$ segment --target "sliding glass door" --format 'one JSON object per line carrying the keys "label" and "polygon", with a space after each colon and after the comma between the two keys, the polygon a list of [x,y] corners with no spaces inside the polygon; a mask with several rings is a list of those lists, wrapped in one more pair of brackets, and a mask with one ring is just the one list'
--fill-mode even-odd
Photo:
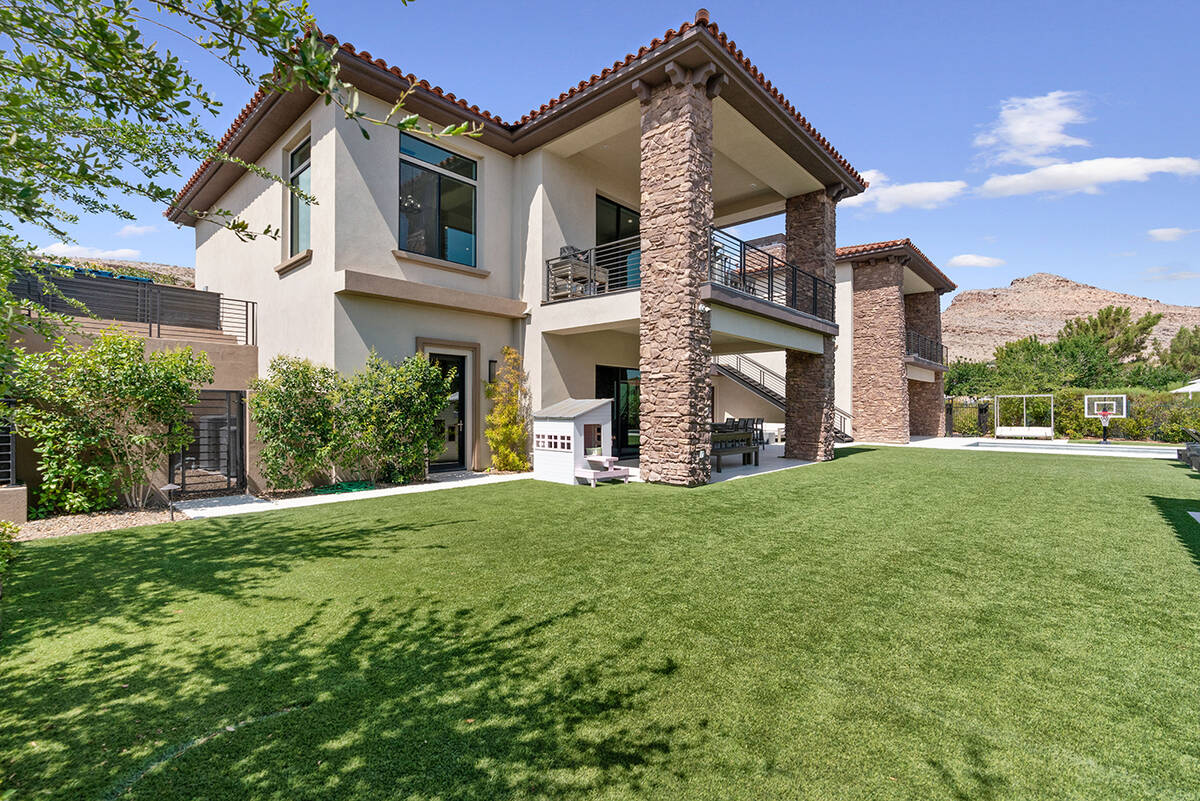
{"label": "sliding glass door", "polygon": [[596,365],[596,398],[614,398],[612,426],[612,451],[614,455],[624,458],[637,456],[640,451],[640,373],[639,369]]}

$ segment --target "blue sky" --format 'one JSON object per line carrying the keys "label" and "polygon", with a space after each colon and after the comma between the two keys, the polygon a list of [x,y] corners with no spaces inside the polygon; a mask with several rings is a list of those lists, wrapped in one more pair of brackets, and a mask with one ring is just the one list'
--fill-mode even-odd
{"label": "blue sky", "polygon": [[[1014,278],[1043,270],[1107,288],[1179,303],[1200,304],[1200,110],[1195,83],[1200,67],[1193,36],[1200,25],[1200,3],[942,3],[846,2],[818,4],[790,2],[708,2],[713,19],[855,167],[873,177],[873,190],[839,209],[839,245],[909,237],[963,288],[1003,286]],[[312,0],[312,9],[324,30],[511,120],[693,16],[697,3],[529,2],[507,4],[421,0],[407,7],[390,2]],[[88,218],[75,227],[75,249],[191,266],[193,232],[170,225],[150,204],[131,203],[137,223]],[[253,91],[213,59],[157,34],[162,45],[173,46],[226,105],[211,129],[222,132]],[[743,226],[738,233],[748,237],[780,231],[779,219]],[[181,164],[180,186],[196,165]]]}

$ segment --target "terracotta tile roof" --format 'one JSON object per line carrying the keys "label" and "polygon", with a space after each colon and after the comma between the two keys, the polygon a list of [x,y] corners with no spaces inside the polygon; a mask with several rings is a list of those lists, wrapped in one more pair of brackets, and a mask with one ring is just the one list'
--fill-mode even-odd
{"label": "terracotta tile roof", "polygon": [[[516,123],[506,122],[498,116],[423,80],[410,73],[405,74],[398,67],[389,65],[383,59],[373,58],[369,52],[357,50],[350,42],[339,43],[336,37],[327,34],[323,38],[327,43],[343,52],[387,71],[413,85],[458,105],[466,112],[501,127],[511,133],[532,122],[561,103],[573,97],[694,28],[706,31],[743,66],[746,70],[797,123],[840,165],[865,189],[869,184],[832,145],[777,89],[710,18],[706,9],[699,9],[693,22],[684,22],[678,30],[668,29],[662,37],[653,39],[649,45],[639,48],[636,54],[628,53],[622,61],[618,61],[525,115]],[[220,141],[218,149],[225,149],[267,94],[260,88],[235,119]],[[174,207],[194,186],[214,162],[207,159],[195,172],[164,214],[169,215]]]}
{"label": "terracotta tile roof", "polygon": [[939,277],[951,288],[956,288],[956,284],[943,272],[908,238],[842,247],[836,248],[836,259],[840,261],[854,257],[905,247],[912,251],[931,268],[934,274]]}
{"label": "terracotta tile roof", "polygon": [[705,30],[744,67],[749,74],[768,91],[774,100],[862,186],[866,188],[869,184],[832,145],[772,84],[715,23],[711,22],[707,10],[701,9],[697,12],[694,22],[684,22],[678,30],[668,29],[662,38],[655,38],[648,46],[644,46],[635,54],[627,54],[624,60],[615,62],[599,74],[593,74],[589,80],[581,82],[576,86],[521,118],[519,125],[526,124],[555,106],[644,56],[694,27]]}
{"label": "terracotta tile roof", "polygon": [[836,258],[841,259],[853,256],[905,246],[910,247],[923,258],[929,261],[919,249],[908,239],[909,238],[842,247],[836,248]]}

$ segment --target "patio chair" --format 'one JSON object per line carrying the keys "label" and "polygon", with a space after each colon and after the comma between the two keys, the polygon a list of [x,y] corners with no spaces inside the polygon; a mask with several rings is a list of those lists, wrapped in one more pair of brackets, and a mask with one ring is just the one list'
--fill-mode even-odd
{"label": "patio chair", "polygon": [[754,418],[754,444],[760,448],[765,447],[764,418]]}

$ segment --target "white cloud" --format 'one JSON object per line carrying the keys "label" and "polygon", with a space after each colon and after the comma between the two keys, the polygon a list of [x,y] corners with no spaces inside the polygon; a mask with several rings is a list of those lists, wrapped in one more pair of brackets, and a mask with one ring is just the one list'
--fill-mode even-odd
{"label": "white cloud", "polygon": [[1146,182],[1153,174],[1164,173],[1180,175],[1200,175],[1200,159],[1184,157],[1146,158],[1135,157],[1123,158],[1108,157],[1046,166],[1021,174],[992,176],[978,189],[981,194],[994,197],[1022,195],[1044,192],[1098,194],[1102,184],[1126,181]]}
{"label": "white cloud", "polygon": [[983,149],[990,163],[1010,163],[1036,167],[1048,166],[1061,160],[1052,153],[1066,147],[1085,147],[1091,144],[1085,139],[1069,135],[1064,130],[1066,126],[1087,121],[1081,109],[1083,93],[1059,90],[1037,97],[1012,97],[1003,101],[998,119],[987,130],[975,136],[974,145]]}
{"label": "white cloud", "polygon": [[840,202],[840,206],[872,208],[877,211],[885,213],[908,207],[932,209],[941,205],[965,191],[967,184],[963,181],[918,182],[902,184],[891,184],[886,174],[876,170],[867,170],[861,174],[869,181],[870,187],[863,193]]}
{"label": "white cloud", "polygon": [[134,259],[140,255],[140,250],[125,248],[106,250],[79,245],[71,245],[60,242],[43,248],[41,252],[46,255],[62,257],[91,258]]}
{"label": "white cloud", "polygon": [[1143,273],[1143,278],[1148,281],[1170,281],[1191,280],[1200,279],[1200,272],[1163,266],[1149,267]]}
{"label": "white cloud", "polygon": [[1003,259],[975,254],[961,254],[955,256],[948,260],[947,266],[952,267],[995,267],[1003,265],[1006,263]]}
{"label": "white cloud", "polygon": [[124,238],[141,236],[156,230],[155,225],[146,225],[126,224],[115,233],[116,237]]}
{"label": "white cloud", "polygon": [[1176,241],[1189,234],[1197,232],[1197,229],[1186,229],[1177,227],[1154,228],[1147,231],[1148,236],[1152,239],[1159,242],[1171,242]]}

